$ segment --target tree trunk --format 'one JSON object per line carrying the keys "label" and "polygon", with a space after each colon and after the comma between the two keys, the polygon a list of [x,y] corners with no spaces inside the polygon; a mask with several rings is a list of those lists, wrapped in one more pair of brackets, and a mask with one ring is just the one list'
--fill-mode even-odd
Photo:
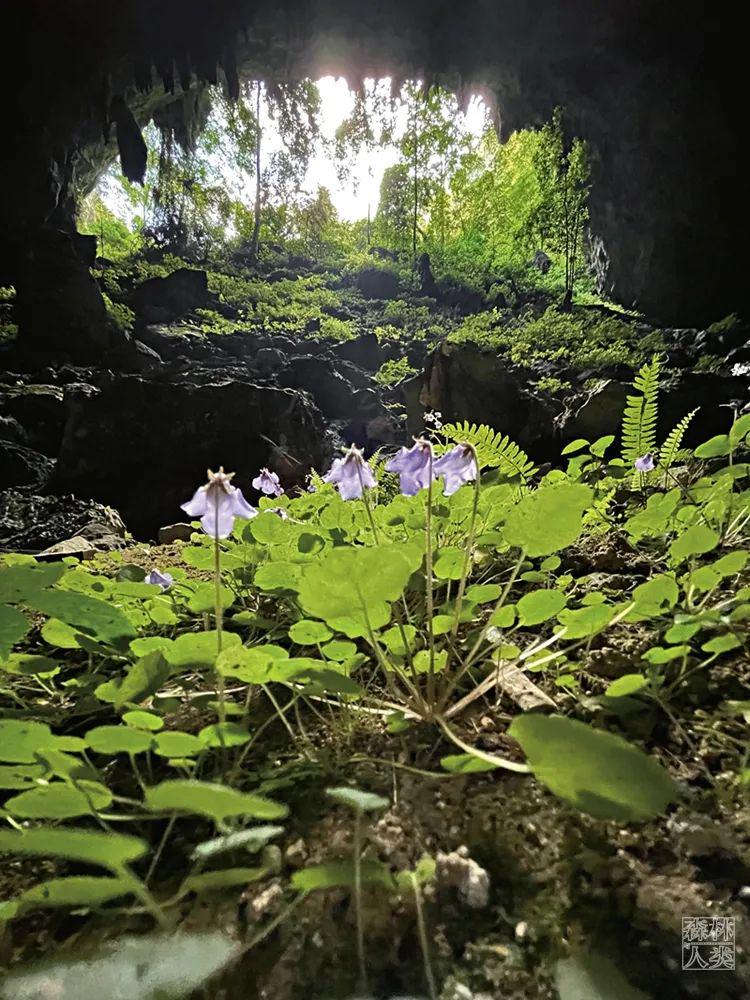
{"label": "tree trunk", "polygon": [[258,257],[261,221],[261,124],[260,120],[261,98],[261,80],[256,82],[256,129],[255,162],[256,183],[254,209],[254,225],[251,246],[251,260],[256,263]]}

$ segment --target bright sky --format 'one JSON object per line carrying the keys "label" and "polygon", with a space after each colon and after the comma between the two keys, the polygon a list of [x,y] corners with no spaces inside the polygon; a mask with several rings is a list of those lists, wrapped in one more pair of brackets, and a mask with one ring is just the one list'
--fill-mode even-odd
{"label": "bright sky", "polygon": [[[333,203],[341,219],[353,221],[367,217],[368,206],[373,216],[377,209],[380,185],[384,171],[399,160],[395,144],[378,147],[371,151],[362,150],[350,165],[350,176],[343,185],[339,183],[335,165],[330,155],[323,148],[313,155],[301,188],[305,193],[314,194],[318,186],[325,186],[330,191]],[[320,125],[323,136],[333,140],[337,128],[353,110],[355,97],[345,79],[328,76],[317,81],[321,97]],[[135,211],[125,198],[117,180],[119,173],[115,171],[115,177],[105,175],[98,190],[107,205],[120,217],[131,221]],[[488,112],[486,104],[479,97],[473,97],[465,115],[460,116],[459,126],[468,134],[479,136],[486,126]],[[263,123],[263,152],[266,157],[279,148],[280,142],[275,135],[273,122],[266,118]],[[396,112],[395,131],[396,137],[406,129],[407,107],[402,105]],[[251,203],[253,195],[253,184],[248,180],[239,185],[239,192]],[[238,190],[236,177],[226,176],[227,187]],[[378,86],[390,92],[390,79],[378,80]],[[216,165],[222,170],[220,155]]]}
{"label": "bright sky", "polygon": [[[321,185],[327,187],[331,193],[333,203],[341,218],[351,221],[367,217],[368,204],[373,214],[377,209],[380,185],[384,171],[398,161],[398,153],[395,146],[384,146],[369,152],[364,150],[355,158],[351,172],[351,180],[344,185],[339,185],[335,168],[329,157],[320,152],[312,158],[305,180],[305,188],[313,192]],[[317,81],[321,97],[321,131],[326,138],[333,138],[337,128],[351,112],[354,105],[354,96],[345,79],[328,76]],[[479,98],[473,98],[463,119],[463,127],[468,134],[480,135],[486,126],[487,107]],[[402,107],[396,117],[396,133],[405,128],[407,109]],[[390,78],[378,82],[390,92]]]}

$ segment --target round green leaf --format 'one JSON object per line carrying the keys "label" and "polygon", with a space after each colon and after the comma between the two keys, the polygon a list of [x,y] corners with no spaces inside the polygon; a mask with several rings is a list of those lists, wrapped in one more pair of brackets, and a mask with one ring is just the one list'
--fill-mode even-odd
{"label": "round green leaf", "polygon": [[106,725],[91,729],[85,735],[86,744],[96,752],[109,755],[124,753],[131,755],[145,752],[152,748],[153,742],[153,737],[147,733],[139,731],[125,725]]}
{"label": "round green leaf", "polygon": [[36,751],[44,749],[54,749],[56,739],[46,724],[30,720],[0,719],[0,761],[16,763],[34,763],[36,759]]}
{"label": "round green leaf", "polygon": [[566,599],[564,594],[558,590],[550,589],[540,589],[526,594],[518,601],[516,606],[520,626],[530,626],[542,623],[557,615],[566,605]]}
{"label": "round green leaf", "polygon": [[155,746],[154,751],[157,755],[172,758],[194,756],[204,751],[206,747],[202,740],[191,734],[173,731],[158,733],[154,739]]}
{"label": "round green leaf", "polygon": [[583,514],[593,503],[593,492],[588,486],[575,483],[560,483],[545,487],[525,496],[510,512],[506,520],[504,535],[510,545],[522,548],[529,557],[546,556],[565,548],[575,542],[582,530]]}
{"label": "round green leaf", "polygon": [[347,806],[359,812],[368,812],[387,808],[390,804],[389,800],[378,795],[355,788],[347,787],[336,787],[326,789],[326,794],[337,802]]}
{"label": "round green leaf", "polygon": [[123,714],[122,719],[126,724],[136,729],[141,729],[154,732],[158,731],[163,728],[164,722],[162,718],[154,713],[142,710],[133,710]]}
{"label": "round green leaf", "polygon": [[0,659],[7,657],[15,644],[23,638],[31,627],[27,618],[15,608],[5,605],[0,605]]}
{"label": "round green leaf", "polygon": [[698,555],[710,551],[715,548],[719,541],[719,534],[713,529],[704,524],[697,524],[690,527],[670,544],[670,553],[673,560],[678,563],[693,555]]}
{"label": "round green leaf", "polygon": [[304,619],[293,624],[289,630],[289,636],[293,642],[302,645],[313,645],[324,642],[332,637],[332,632],[323,622],[306,619]]}
{"label": "round green leaf", "polygon": [[509,734],[519,742],[527,756],[529,765],[536,777],[552,791],[581,810],[598,818],[625,822],[649,820],[659,815],[676,796],[678,788],[658,762],[620,737],[565,717],[527,714],[514,719]]}
{"label": "round green leaf", "polygon": [[18,854],[36,856],[55,856],[97,865],[116,871],[124,865],[137,860],[147,852],[147,844],[143,840],[127,835],[69,829],[51,829],[47,827],[39,827],[23,831],[0,830],[0,853]]}
{"label": "round green leaf", "polygon": [[261,796],[245,793],[224,785],[186,779],[167,780],[146,791],[145,806],[154,811],[182,812],[202,814],[220,822],[232,816],[248,816],[261,819],[283,819],[288,813],[287,807]]}
{"label": "round green leaf", "polygon": [[93,813],[97,810],[105,809],[112,804],[112,795],[106,787],[97,782],[81,781],[77,787],[64,782],[55,782],[49,785],[37,787],[21,793],[6,801],[5,807],[12,815],[27,819],[65,819]]}

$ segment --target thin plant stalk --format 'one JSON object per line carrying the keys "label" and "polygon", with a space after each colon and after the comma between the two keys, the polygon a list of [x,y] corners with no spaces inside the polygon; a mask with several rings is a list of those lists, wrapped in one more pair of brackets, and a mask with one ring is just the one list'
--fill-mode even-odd
{"label": "thin plant stalk", "polygon": [[433,627],[434,607],[433,576],[432,525],[433,471],[433,456],[432,447],[430,446],[429,456],[426,517],[425,521],[426,543],[426,576],[425,589],[429,651],[429,663],[427,683],[427,704],[430,712],[434,711],[435,705],[435,687],[434,664],[435,643]]}
{"label": "thin plant stalk", "polygon": [[362,913],[362,883],[361,860],[362,822],[362,809],[355,809],[355,815],[353,856],[354,874],[354,899],[356,915],[357,950],[360,984],[360,988],[367,992],[367,979],[364,943],[364,933]]}
{"label": "thin plant stalk", "polygon": [[437,988],[430,960],[429,949],[429,944],[423,910],[421,890],[416,875],[411,871],[410,876],[414,895],[418,932],[423,959],[424,969],[430,1000],[437,1000]]}

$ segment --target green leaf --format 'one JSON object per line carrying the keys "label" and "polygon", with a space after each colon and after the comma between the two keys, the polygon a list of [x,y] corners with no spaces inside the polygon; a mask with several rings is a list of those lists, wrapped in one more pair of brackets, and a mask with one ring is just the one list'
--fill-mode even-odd
{"label": "green leaf", "polygon": [[138,703],[157,692],[167,680],[171,671],[171,667],[160,650],[156,649],[142,657],[129,671],[120,684],[114,704],[116,709],[120,709],[125,705],[131,703]]}
{"label": "green leaf", "polygon": [[102,866],[116,872],[128,863],[138,860],[146,854],[148,848],[146,842],[138,838],[126,835],[70,829],[54,829],[39,827],[22,831],[0,829],[0,853],[5,853],[38,856],[54,856]]}
{"label": "green leaf", "polygon": [[14,765],[0,765],[0,789],[14,790],[35,787],[38,780],[44,777],[45,769],[40,765],[31,765],[18,764]]}
{"label": "green leaf", "polygon": [[355,788],[347,787],[326,788],[326,794],[337,802],[353,809],[358,812],[368,812],[383,809],[389,807],[391,801],[381,796]]}
{"label": "green leaf", "polygon": [[30,623],[24,615],[15,608],[5,605],[0,605],[0,659],[5,659],[10,653],[14,645],[24,637],[31,627]]}
{"label": "green leaf", "polygon": [[193,892],[197,894],[204,892],[223,890],[240,886],[246,886],[268,875],[268,869],[264,867],[256,867],[254,868],[234,868],[208,872],[188,876],[183,883],[182,892]]}
{"label": "green leaf", "polygon": [[565,717],[525,714],[515,719],[510,728],[510,735],[520,742],[534,775],[554,793],[583,811],[601,819],[610,819],[620,822],[644,821],[660,815],[677,794],[676,785],[658,762],[618,736]]}
{"label": "green leaf", "polygon": [[62,782],[57,782],[28,790],[6,801],[5,807],[12,815],[26,819],[63,819],[92,814],[97,810],[105,809],[112,804],[112,795],[106,787],[97,782],[82,781],[76,786]]}
{"label": "green leaf", "polygon": [[575,610],[567,609],[563,610],[558,617],[559,622],[565,627],[565,639],[577,639],[594,635],[606,627],[611,621],[615,613],[615,608],[605,604],[600,604],[583,607]]}
{"label": "green leaf", "polygon": [[352,642],[341,640],[334,640],[321,647],[321,651],[326,658],[338,662],[344,662],[357,654],[357,646]]}
{"label": "green leaf", "polygon": [[292,590],[296,588],[302,570],[302,566],[294,563],[277,561],[263,565],[255,572],[254,583],[257,588],[266,592],[272,592],[282,590]]}
{"label": "green leaf", "polygon": [[500,629],[510,628],[514,623],[516,616],[516,606],[512,604],[510,605],[504,605],[492,614],[489,620],[490,624]]}
{"label": "green leaf", "polygon": [[0,662],[0,669],[4,670],[9,673],[24,676],[52,676],[60,671],[56,661],[40,655],[20,653],[11,653],[5,662]]}
{"label": "green leaf", "polygon": [[729,633],[723,635],[717,636],[703,644],[701,648],[704,652],[715,654],[720,654],[740,647],[744,644],[736,635]]}
{"label": "green leaf", "polygon": [[[178,637],[169,648],[164,650],[164,656],[171,665],[178,668],[193,667],[213,667],[217,657],[218,637],[216,630],[184,634]],[[224,631],[222,635],[222,653],[232,647],[241,645],[241,638],[234,633]]]}
{"label": "green leaf", "polygon": [[649,580],[635,588],[632,595],[632,600],[635,606],[628,616],[628,620],[638,620],[642,618],[657,617],[674,607],[679,596],[679,589],[673,576],[669,574],[657,574]]}
{"label": "green leaf", "polygon": [[289,630],[289,636],[292,641],[301,645],[313,645],[324,642],[332,637],[333,633],[323,622],[304,619],[293,624]]}
{"label": "green leaf", "polygon": [[33,909],[98,907],[114,899],[128,894],[133,890],[128,882],[116,877],[90,876],[70,876],[43,881],[27,890],[14,901],[18,904],[19,912],[26,912]]}
{"label": "green leaf", "polygon": [[576,453],[587,447],[590,442],[586,439],[580,438],[572,441],[563,448],[560,454],[564,456]]}
{"label": "green leaf", "polygon": [[728,455],[731,450],[729,435],[724,434],[715,436],[698,446],[694,452],[696,458],[702,459],[706,459]]}
{"label": "green leaf", "polygon": [[235,850],[242,850],[252,853],[257,853],[271,840],[284,832],[284,828],[280,826],[263,825],[235,832],[200,843],[193,849],[191,860],[202,860]]}
{"label": "green leaf", "polygon": [[297,589],[300,602],[307,613],[325,621],[334,629],[342,631],[350,637],[366,633],[368,626],[377,630],[390,620],[390,604],[400,598],[412,573],[422,564],[422,551],[415,546],[405,545],[369,548],[336,548],[305,568]]}
{"label": "green leaf", "polygon": [[42,638],[51,646],[63,649],[77,649],[82,647],[77,638],[78,634],[76,629],[56,619],[49,619],[43,626],[41,632]]}
{"label": "green leaf", "polygon": [[26,603],[29,598],[54,585],[63,575],[66,570],[65,565],[52,563],[46,564],[37,563],[13,566],[0,566],[0,604],[13,603]]}
{"label": "green leaf", "polygon": [[79,958],[65,958],[39,968],[36,963],[15,968],[3,981],[3,997],[9,999],[52,997],[97,1000],[107,997],[119,1000],[152,1000],[193,995],[207,980],[240,955],[241,949],[237,942],[220,932],[176,933],[120,937],[112,941],[99,944],[95,955],[87,954]]}
{"label": "green leaf", "polygon": [[465,550],[458,547],[449,547],[438,549],[435,556],[433,567],[434,574],[437,579],[450,580],[459,580],[461,577],[466,556]]}
{"label": "green leaf", "polygon": [[232,816],[248,816],[261,819],[283,819],[288,813],[287,807],[261,796],[242,792],[224,785],[187,779],[176,779],[167,781],[146,790],[145,804],[148,809],[159,812],[164,811],[204,815],[220,823]]}
{"label": "green leaf", "polygon": [[686,645],[677,645],[668,648],[657,646],[650,649],[643,654],[642,659],[654,665],[661,665],[686,656],[690,654],[690,647]]}
{"label": "green leaf", "polygon": [[85,735],[86,744],[95,752],[107,755],[113,755],[121,753],[133,755],[145,752],[152,748],[154,740],[153,736],[148,733],[139,731],[125,725],[104,725],[89,730]]}
{"label": "green leaf", "polygon": [[468,587],[465,594],[466,600],[474,604],[483,604],[497,601],[499,599],[501,592],[500,586],[496,584],[475,584]]}
{"label": "green leaf", "polygon": [[215,748],[230,747],[244,745],[251,738],[248,730],[240,724],[229,722],[208,725],[200,731],[199,738],[207,748]]}
{"label": "green leaf", "polygon": [[[354,887],[354,866],[351,860],[333,860],[307,867],[293,874],[291,880],[292,888],[302,892],[307,892],[338,887]],[[387,866],[380,862],[364,860],[361,864],[361,884],[379,885],[388,890],[394,890],[394,880]]]}
{"label": "green leaf", "polygon": [[155,732],[160,730],[164,727],[164,722],[162,718],[154,713],[142,710],[133,710],[123,714],[122,721],[134,728]]}
{"label": "green leaf", "polygon": [[128,643],[135,635],[135,630],[126,616],[117,607],[101,600],[71,591],[55,590],[38,592],[27,599],[29,606],[51,617],[73,626],[102,643],[118,647]]}
{"label": "green leaf", "polygon": [[516,604],[520,626],[530,626],[542,623],[559,614],[566,605],[566,596],[558,590],[548,589],[540,589],[524,595]]}
{"label": "green leaf", "polygon": [[441,766],[446,770],[452,773],[461,774],[468,774],[485,772],[493,770],[500,766],[489,761],[481,759],[469,753],[462,753],[464,754],[451,755],[441,758]]}
{"label": "green leaf", "polygon": [[54,748],[56,739],[46,724],[29,720],[0,719],[0,761],[15,763],[35,763],[37,751],[47,748]]}
{"label": "green leaf", "polygon": [[593,504],[593,492],[589,487],[575,483],[561,483],[542,488],[523,497],[508,515],[505,526],[505,536],[510,545],[523,549],[527,556],[533,557],[550,555],[574,543],[581,533],[584,513]]}
{"label": "green leaf", "polygon": [[[214,583],[205,583],[198,585],[189,596],[187,604],[189,610],[194,614],[215,613],[216,595]],[[229,588],[222,586],[220,590],[220,598],[222,611],[228,610],[234,602],[234,594]]]}
{"label": "green leaf", "polygon": [[290,525],[279,516],[270,512],[262,512],[252,519],[248,526],[248,530],[256,540],[262,544],[268,545],[282,542],[291,535]]}
{"label": "green leaf", "polygon": [[670,553],[674,562],[678,563],[693,555],[703,554],[715,548],[719,541],[719,536],[718,532],[704,524],[696,524],[686,530],[670,544]]}
{"label": "green leaf", "polygon": [[631,695],[643,689],[648,684],[647,679],[641,674],[634,673],[630,674],[626,674],[615,680],[609,685],[606,691],[606,697],[621,697]]}
{"label": "green leaf", "polygon": [[160,732],[154,737],[154,751],[157,755],[170,758],[185,757],[191,757],[203,752],[206,748],[204,743],[197,737],[191,734],[174,731]]}

